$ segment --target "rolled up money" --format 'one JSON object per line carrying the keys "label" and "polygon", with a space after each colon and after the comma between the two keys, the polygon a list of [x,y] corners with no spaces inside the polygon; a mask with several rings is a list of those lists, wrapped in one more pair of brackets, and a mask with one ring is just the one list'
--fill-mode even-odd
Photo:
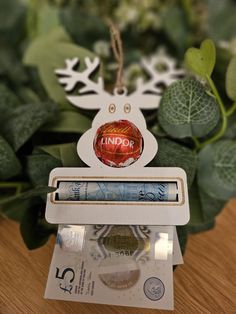
{"label": "rolled up money", "polygon": [[58,200],[79,201],[127,201],[150,202],[177,201],[178,197],[178,193],[177,184],[174,182],[132,182],[128,181],[124,182],[118,182],[114,181],[110,182],[102,181],[98,182],[92,181],[77,181],[73,182],[69,181],[63,181],[59,183],[56,193]]}

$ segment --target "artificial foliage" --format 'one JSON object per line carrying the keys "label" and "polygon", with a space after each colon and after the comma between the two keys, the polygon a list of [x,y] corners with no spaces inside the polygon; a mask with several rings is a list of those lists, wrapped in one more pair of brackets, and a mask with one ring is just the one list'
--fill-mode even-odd
{"label": "artificial foliage", "polygon": [[187,173],[190,201],[191,218],[188,225],[178,229],[181,247],[185,247],[188,233],[206,230],[213,227],[215,218],[228,200],[236,195],[236,7],[233,1],[227,0],[185,0],[105,1],[1,0],[0,5],[0,155],[0,210],[2,215],[19,222],[22,236],[28,248],[33,249],[45,244],[49,236],[56,232],[57,227],[47,223],[44,217],[46,194],[54,190],[47,186],[49,172],[56,167],[78,167],[85,166],[78,156],[76,150],[76,144],[81,134],[90,128],[94,112],[75,108],[66,100],[64,90],[59,84],[54,72],[58,68],[63,68],[65,58],[79,57],[82,70],[84,66],[83,60],[85,56],[93,57],[99,56],[102,61],[102,68],[99,74],[104,76],[107,89],[112,90],[117,69],[109,42],[109,31],[106,20],[109,16],[119,27],[123,41],[125,61],[125,84],[131,91],[137,77],[143,75],[139,62],[142,56],[155,55],[159,50],[163,50],[176,59],[181,66],[186,68],[186,76],[174,83],[164,91],[159,109],[145,112],[148,127],[158,140],[160,150],[149,166],[182,167]]}

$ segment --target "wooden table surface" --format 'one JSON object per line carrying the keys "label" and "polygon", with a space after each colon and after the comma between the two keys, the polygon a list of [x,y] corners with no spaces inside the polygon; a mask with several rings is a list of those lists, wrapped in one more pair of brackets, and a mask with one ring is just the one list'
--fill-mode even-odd
{"label": "wooden table surface", "polygon": [[[184,260],[185,264],[177,268],[174,274],[175,302],[175,313],[236,313],[236,200],[230,202],[218,217],[216,226],[213,230],[190,236]],[[1,218],[0,225],[0,314],[43,313],[51,314],[58,313],[107,314],[112,313],[133,314],[166,313],[167,311],[150,310],[134,308],[60,301],[46,300],[43,297],[49,267],[52,255],[55,238],[51,238],[47,245],[34,251],[28,251],[21,239],[18,225],[11,221]]]}

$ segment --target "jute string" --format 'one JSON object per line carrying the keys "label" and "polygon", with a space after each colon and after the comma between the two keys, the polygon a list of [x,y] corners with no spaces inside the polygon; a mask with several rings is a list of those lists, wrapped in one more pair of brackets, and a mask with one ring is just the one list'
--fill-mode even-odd
{"label": "jute string", "polygon": [[124,91],[123,72],[124,57],[123,50],[123,46],[121,38],[119,29],[117,27],[113,22],[112,20],[108,19],[108,24],[110,28],[111,44],[112,49],[118,66],[116,80],[115,86],[117,89],[118,93],[122,93]]}

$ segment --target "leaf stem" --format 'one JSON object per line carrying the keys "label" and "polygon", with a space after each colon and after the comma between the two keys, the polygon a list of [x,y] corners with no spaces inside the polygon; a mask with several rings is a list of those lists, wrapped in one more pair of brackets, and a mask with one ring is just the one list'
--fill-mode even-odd
{"label": "leaf stem", "polygon": [[25,188],[29,186],[29,184],[25,182],[26,183],[18,182],[0,182],[0,189],[6,189],[10,188],[15,189],[15,195],[17,195]]}
{"label": "leaf stem", "polygon": [[209,85],[215,97],[220,109],[222,120],[221,128],[220,129],[214,136],[202,143],[201,143],[199,148],[203,148],[206,145],[214,142],[223,136],[227,127],[227,112],[226,112],[224,104],[213,81],[210,76],[207,75],[206,78]]}
{"label": "leaf stem", "polygon": [[192,7],[191,0],[181,0],[181,3],[186,15],[186,17],[188,24],[192,25],[193,24],[193,20]]}
{"label": "leaf stem", "polygon": [[192,137],[192,139],[195,145],[195,149],[196,151],[200,149],[201,148],[201,144],[199,140],[195,137]]}
{"label": "leaf stem", "polygon": [[226,115],[227,117],[231,116],[234,112],[235,110],[236,112],[236,102],[234,103],[233,103],[231,107],[227,110]]}
{"label": "leaf stem", "polygon": [[212,79],[207,74],[206,78],[209,84],[216,99],[219,105],[221,113],[223,114],[221,115],[226,115],[226,112],[225,107],[222,100],[214,83]]}

